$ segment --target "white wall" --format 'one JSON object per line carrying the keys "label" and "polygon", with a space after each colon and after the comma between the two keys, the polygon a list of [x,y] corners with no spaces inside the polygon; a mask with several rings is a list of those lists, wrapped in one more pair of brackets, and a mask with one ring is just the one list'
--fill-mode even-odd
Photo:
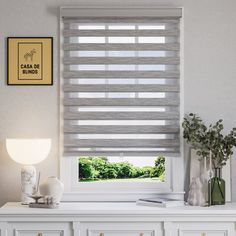
{"label": "white wall", "polygon": [[[51,137],[53,141],[52,151],[48,159],[36,167],[41,170],[43,178],[47,176],[58,175],[58,116],[58,63],[58,33],[59,29],[58,18],[59,5],[79,5],[80,1],[58,0],[0,0],[0,205],[6,202],[19,200],[20,194],[20,181],[19,176],[20,166],[12,161],[6,153],[5,142],[6,137],[28,138],[33,137]],[[225,1],[219,0],[156,0],[152,1],[162,6],[175,6],[184,7],[184,22],[185,26],[184,35],[184,53],[185,67],[184,71],[185,85],[185,113],[195,112],[202,116],[206,121],[214,121],[220,118],[224,119],[226,130],[236,125],[236,29],[235,25],[236,19],[236,0]],[[7,36],[54,36],[54,85],[46,87],[14,87],[6,86],[6,40]],[[233,199],[236,200],[235,186],[236,182],[236,171],[233,171]],[[149,1],[128,1],[132,4],[142,4],[151,5]],[[122,1],[107,0],[106,2],[122,4]],[[236,160],[233,159],[233,167],[236,167]],[[93,1],[86,1],[87,4]]]}

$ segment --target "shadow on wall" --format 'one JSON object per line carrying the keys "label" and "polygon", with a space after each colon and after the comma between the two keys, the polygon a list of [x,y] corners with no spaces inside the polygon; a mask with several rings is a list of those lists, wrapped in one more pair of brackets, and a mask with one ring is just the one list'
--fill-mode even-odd
{"label": "shadow on wall", "polygon": [[20,172],[21,166],[13,161],[8,155],[6,150],[5,141],[6,140],[1,140],[0,145],[0,206],[1,206],[7,202],[12,201],[19,201],[20,197]]}

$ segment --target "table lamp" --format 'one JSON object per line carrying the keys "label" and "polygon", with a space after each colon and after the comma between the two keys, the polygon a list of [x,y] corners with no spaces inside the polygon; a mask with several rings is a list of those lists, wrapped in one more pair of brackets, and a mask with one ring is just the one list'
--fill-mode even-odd
{"label": "table lamp", "polygon": [[30,200],[29,195],[35,194],[36,184],[36,170],[33,165],[38,163],[44,160],[48,155],[50,151],[51,147],[51,139],[6,139],[6,145],[7,151],[10,157],[16,162],[24,165],[21,170],[21,187],[22,191],[21,198],[22,204],[29,204]]}

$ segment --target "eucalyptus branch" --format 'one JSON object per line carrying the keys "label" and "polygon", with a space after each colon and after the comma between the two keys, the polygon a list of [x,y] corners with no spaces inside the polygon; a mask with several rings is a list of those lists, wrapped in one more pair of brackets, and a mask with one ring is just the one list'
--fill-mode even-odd
{"label": "eucalyptus branch", "polygon": [[214,124],[210,124],[209,127],[206,126],[200,117],[195,114],[191,113],[184,119],[182,124],[183,128],[183,136],[186,141],[192,148],[196,149],[197,153],[201,158],[205,157],[209,158],[211,150],[212,154],[212,161],[215,168],[224,166],[229,158],[233,155],[233,148],[236,147],[236,128],[233,128],[227,135],[223,135],[222,132],[224,129],[222,118]]}

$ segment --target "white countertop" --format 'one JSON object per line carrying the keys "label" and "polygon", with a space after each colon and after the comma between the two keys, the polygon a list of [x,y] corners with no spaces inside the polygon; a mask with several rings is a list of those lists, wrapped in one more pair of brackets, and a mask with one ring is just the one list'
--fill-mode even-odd
{"label": "white countertop", "polygon": [[104,202],[100,203],[91,202],[69,203],[61,203],[58,209],[46,209],[30,208],[26,205],[22,205],[19,203],[11,202],[4,205],[0,210],[0,216],[9,215],[64,215],[70,216],[75,215],[81,216],[92,215],[136,215],[165,216],[182,216],[193,215],[197,216],[201,215],[208,216],[216,216],[218,215],[222,217],[223,215],[232,216],[236,216],[236,203],[230,203],[221,206],[201,207],[186,206],[182,207],[162,208],[158,207],[144,206],[138,206],[134,203],[127,202],[113,203]]}

